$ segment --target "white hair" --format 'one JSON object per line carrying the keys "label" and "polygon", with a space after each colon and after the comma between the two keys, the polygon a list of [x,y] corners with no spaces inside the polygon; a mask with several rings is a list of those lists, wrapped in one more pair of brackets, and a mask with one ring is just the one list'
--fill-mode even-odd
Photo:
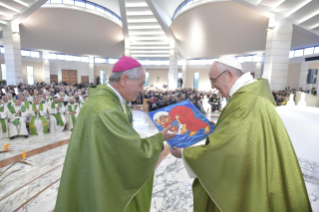
{"label": "white hair", "polygon": [[142,67],[141,69],[141,67],[137,67],[137,68],[130,69],[123,72],[112,72],[109,78],[109,82],[113,82],[115,83],[119,82],[119,81],[122,76],[123,75],[127,75],[130,80],[135,80],[139,78],[140,78],[141,74]]}

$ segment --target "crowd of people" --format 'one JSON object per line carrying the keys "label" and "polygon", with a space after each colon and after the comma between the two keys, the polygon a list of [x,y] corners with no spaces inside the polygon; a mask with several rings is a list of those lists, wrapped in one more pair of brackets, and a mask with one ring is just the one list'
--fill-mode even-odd
{"label": "crowd of people", "polygon": [[[0,138],[9,137],[12,139],[16,136],[23,136],[27,137],[31,135],[45,134],[49,132],[60,132],[66,129],[72,130],[77,117],[84,103],[88,97],[88,84],[70,85],[63,83],[55,83],[51,84],[39,83],[32,85],[28,85],[20,83],[18,86],[12,86],[0,85]],[[222,99],[219,94],[211,91],[202,91],[195,89],[187,88],[171,90],[155,88],[146,88],[137,98],[132,104],[142,104],[145,98],[148,105],[148,112],[171,105],[188,99],[191,102],[203,113],[214,112],[220,112],[222,108]],[[290,97],[290,94],[296,94],[297,89],[287,89],[280,91],[272,91],[273,96],[278,106],[286,105]],[[316,91],[313,87],[310,94],[316,95]],[[308,91],[303,91],[301,87],[298,91],[310,93]]]}
{"label": "crowd of people", "polygon": [[[273,95],[275,102],[276,100],[277,106],[279,106],[286,105],[287,103],[290,99],[291,94],[293,94],[294,99],[297,91],[296,89],[291,89],[288,87],[284,90],[276,91],[272,91],[272,95]],[[298,91],[308,93],[315,96],[317,95],[317,92],[315,88],[313,87],[310,92],[310,90],[303,90],[301,86]]]}
{"label": "crowd of people", "polygon": [[0,105],[0,138],[8,137],[13,140],[16,136],[24,136],[26,139],[30,135],[37,135],[46,134],[50,132],[63,132],[65,129],[72,130],[80,111],[88,97],[88,85],[69,85],[65,83],[55,83],[50,85],[43,83],[38,83],[32,86],[20,83],[18,86],[8,86],[1,84],[0,87],[1,92]]}
{"label": "crowd of people", "polygon": [[169,91],[156,88],[157,89],[150,90],[146,89],[143,93],[139,95],[135,103],[140,105],[143,101],[143,99],[146,99],[148,106],[148,110],[151,111],[171,105],[188,99],[191,102],[202,112],[205,113],[209,112],[204,105],[208,103],[211,107],[212,112],[217,112],[221,110],[221,98],[219,94],[211,91],[205,92],[207,91],[200,91],[196,89],[186,88],[181,89],[177,89]]}

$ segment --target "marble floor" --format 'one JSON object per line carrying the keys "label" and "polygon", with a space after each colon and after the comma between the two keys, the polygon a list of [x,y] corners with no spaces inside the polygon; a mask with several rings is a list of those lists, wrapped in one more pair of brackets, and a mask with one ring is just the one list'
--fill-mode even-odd
{"label": "marble floor", "polygon": [[[35,155],[28,158],[33,166],[17,163],[11,171],[18,170],[10,175],[1,182],[0,193],[0,211],[49,212],[54,210],[55,203],[65,156],[67,151],[68,143],[50,150]],[[156,169],[155,174],[151,212],[192,212],[193,205],[192,190],[192,180],[188,176],[181,160],[168,155]],[[319,212],[319,178],[313,175],[313,170],[318,170],[319,164],[307,160],[299,159],[303,171],[310,200],[314,211]],[[143,111],[133,110],[134,120],[134,128],[139,132],[142,137],[150,136],[158,132],[156,128],[148,117]],[[29,143],[30,148],[35,143],[43,141],[50,142],[54,140],[58,141],[68,138],[71,133],[67,131],[60,134],[48,135],[38,138],[34,142],[31,137],[27,142],[24,138],[18,139],[16,144],[25,142]],[[210,121],[217,121],[219,114],[208,114]],[[8,141],[1,141],[0,145],[4,144]],[[52,140],[47,138],[52,135]],[[201,144],[205,141],[203,141],[197,144]],[[12,141],[12,148],[14,143]],[[24,144],[26,148],[28,145]]]}

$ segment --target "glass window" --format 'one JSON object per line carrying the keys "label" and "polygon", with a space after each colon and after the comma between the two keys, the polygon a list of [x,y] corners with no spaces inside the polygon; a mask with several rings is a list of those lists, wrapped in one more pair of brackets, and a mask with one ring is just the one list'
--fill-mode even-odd
{"label": "glass window", "polygon": [[146,77],[145,78],[145,82],[144,86],[149,86],[149,72],[145,72]]}
{"label": "glass window", "polygon": [[4,48],[2,47],[0,48],[1,54],[4,54],[5,52]]}
{"label": "glass window", "polygon": [[75,0],[74,4],[77,5],[75,6],[85,7],[85,2],[81,0]]}
{"label": "glass window", "polygon": [[257,59],[258,61],[257,56],[258,55],[254,55],[253,58],[253,62],[258,62]]}
{"label": "glass window", "polygon": [[[319,52],[319,46],[317,47],[315,47],[314,54],[318,54]],[[2,54],[2,49],[1,52]]]}
{"label": "glass window", "polygon": [[83,61],[82,60],[82,57],[78,56],[75,56],[73,57],[74,61],[79,62]]}
{"label": "glass window", "polygon": [[96,5],[96,11],[97,11],[104,14],[105,13],[105,9],[102,7],[98,5]]}
{"label": "glass window", "polygon": [[54,60],[56,60],[56,54],[50,53],[49,54],[49,59]]}
{"label": "glass window", "polygon": [[26,57],[30,57],[30,51],[22,50],[21,51],[21,55]]}
{"label": "glass window", "polygon": [[102,70],[100,72],[100,80],[101,84],[105,84],[106,79],[105,72],[106,71]]}
{"label": "glass window", "polygon": [[36,58],[40,58],[40,53],[39,52],[31,51],[31,57]]}
{"label": "glass window", "polygon": [[84,62],[88,62],[88,60],[89,62],[88,57],[82,57],[81,61]]}
{"label": "glass window", "polygon": [[73,55],[65,55],[65,60],[68,61],[73,61],[74,60]]}
{"label": "glass window", "polygon": [[289,54],[289,58],[293,58],[294,56],[294,51],[290,51]]}
{"label": "glass window", "polygon": [[95,63],[101,63],[101,58],[96,58],[94,59]]}
{"label": "glass window", "polygon": [[34,83],[34,67],[32,66],[28,66],[26,67],[27,77],[27,81],[29,85],[33,85]]}
{"label": "glass window", "polygon": [[199,79],[199,72],[195,72],[194,75],[193,83],[193,87],[194,89],[198,89]]}
{"label": "glass window", "polygon": [[240,63],[244,63],[245,59],[244,57],[237,57],[237,59]]}
{"label": "glass window", "polygon": [[301,50],[295,50],[294,58],[295,57],[302,57],[304,52],[304,49],[299,49]]}
{"label": "glass window", "polygon": [[90,9],[95,10],[95,4],[94,4],[90,2],[86,2],[86,8]]}
{"label": "glass window", "polygon": [[65,60],[65,55],[59,54],[57,54],[57,59],[60,60]]}
{"label": "glass window", "polygon": [[51,3],[58,3],[56,4],[62,3],[62,0],[51,0]]}
{"label": "glass window", "polygon": [[64,5],[65,4],[69,4],[74,5],[74,0],[63,0]]}
{"label": "glass window", "polygon": [[245,58],[245,62],[252,62],[253,61],[253,57],[251,56],[246,56]]}
{"label": "glass window", "polygon": [[2,80],[6,80],[6,68],[5,64],[1,64],[1,78]]}
{"label": "glass window", "polygon": [[314,53],[314,47],[310,47],[312,48],[306,48],[304,51],[304,55],[310,55]]}

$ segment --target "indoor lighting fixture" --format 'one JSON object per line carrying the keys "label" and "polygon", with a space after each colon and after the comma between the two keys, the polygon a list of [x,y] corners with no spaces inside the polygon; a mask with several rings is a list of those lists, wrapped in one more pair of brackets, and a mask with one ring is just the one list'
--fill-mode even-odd
{"label": "indoor lighting fixture", "polygon": [[134,35],[164,35],[164,32],[162,31],[156,30],[158,31],[140,31],[134,32],[130,31],[129,34],[129,35],[133,36]]}
{"label": "indoor lighting fixture", "polygon": [[1,2],[0,1],[0,6],[2,6],[6,8],[16,12],[19,13],[20,13],[20,10],[17,9],[8,5]]}
{"label": "indoor lighting fixture", "polygon": [[127,19],[127,22],[130,23],[155,23],[158,21],[154,18],[150,18],[148,19]]}
{"label": "indoor lighting fixture", "polygon": [[151,55],[147,54],[143,55],[145,54],[132,54],[132,57],[136,58],[147,57],[169,57],[169,55],[167,54],[157,54]]}
{"label": "indoor lighting fixture", "polygon": [[149,25],[135,26],[130,26],[129,24],[128,29],[161,29],[160,25],[155,24],[153,25]]}
{"label": "indoor lighting fixture", "polygon": [[169,47],[157,46],[134,46],[136,47],[131,47],[132,50],[136,49],[137,50],[143,49],[141,50],[146,49],[164,49],[169,50]]}
{"label": "indoor lighting fixture", "polygon": [[137,40],[135,41],[142,40],[146,40],[144,41],[149,40],[167,40],[167,37],[165,36],[157,36],[151,37],[153,36],[143,37],[145,36],[137,37],[131,36],[130,39],[132,41]]}
{"label": "indoor lighting fixture", "polygon": [[283,1],[280,1],[276,4],[275,5],[272,9],[272,11],[273,11],[279,7],[284,1],[285,3],[285,0],[281,0]]}
{"label": "indoor lighting fixture", "polygon": [[312,29],[319,27],[319,23],[316,24],[309,28]]}
{"label": "indoor lighting fixture", "polygon": [[302,19],[303,20],[298,21],[298,24],[302,23],[310,19],[319,14],[319,10],[309,15]]}
{"label": "indoor lighting fixture", "polygon": [[133,12],[127,12],[127,16],[139,16],[148,15],[152,15],[154,14],[150,11],[139,11],[135,12],[131,11]]}
{"label": "indoor lighting fixture", "polygon": [[0,23],[6,25],[7,25],[7,22],[0,20]]}
{"label": "indoor lighting fixture", "polygon": [[9,18],[12,18],[12,16],[8,14],[1,12],[0,11],[0,15],[5,16]]}
{"label": "indoor lighting fixture", "polygon": [[12,0],[26,7],[30,7],[28,6],[30,5],[22,1],[18,0]]}
{"label": "indoor lighting fixture", "polygon": [[164,45],[168,46],[170,45],[166,42],[132,42],[130,43],[131,47],[133,45]]}
{"label": "indoor lighting fixture", "polygon": [[138,3],[126,3],[126,7],[147,7],[148,6],[146,2],[142,2]]}
{"label": "indoor lighting fixture", "polygon": [[294,9],[290,11],[290,12],[286,14],[286,17],[288,17],[303,7],[308,4],[308,3],[312,1],[313,0],[308,0],[303,2]]}
{"label": "indoor lighting fixture", "polygon": [[147,51],[146,49],[146,51],[132,50],[131,53],[134,54],[169,54],[169,51],[152,50]]}

